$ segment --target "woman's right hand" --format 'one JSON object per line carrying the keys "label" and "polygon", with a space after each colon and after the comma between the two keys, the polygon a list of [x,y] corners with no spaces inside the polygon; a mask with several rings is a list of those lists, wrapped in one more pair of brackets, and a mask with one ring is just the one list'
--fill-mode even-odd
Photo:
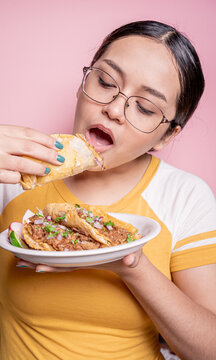
{"label": "woman's right hand", "polygon": [[0,125],[0,183],[9,183],[14,184],[20,182],[21,173],[33,174],[42,176],[46,174],[46,166],[42,164],[33,161],[22,156],[29,156],[56,165],[61,165],[62,163],[57,160],[58,151],[61,146],[54,138],[50,136],[33,129],[25,127],[9,125]]}

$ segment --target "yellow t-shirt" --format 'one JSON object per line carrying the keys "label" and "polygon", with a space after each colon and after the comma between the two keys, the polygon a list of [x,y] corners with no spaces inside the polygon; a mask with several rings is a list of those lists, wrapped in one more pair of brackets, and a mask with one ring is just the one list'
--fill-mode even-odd
{"label": "yellow t-shirt", "polygon": [[[14,256],[1,248],[0,253],[1,266],[0,281],[1,326],[1,339],[0,360],[7,360],[85,360],[89,359],[98,360],[110,359],[115,360],[156,360],[163,359],[158,347],[158,334],[152,322],[122,281],[117,275],[107,271],[85,269],[63,273],[36,273],[30,269],[17,268]],[[106,211],[131,213],[151,217],[161,224],[161,233],[144,246],[143,251],[157,268],[170,279],[171,272],[215,262],[216,258],[216,242],[214,198],[206,184],[198,178],[175,168],[152,156],[151,163],[139,184],[121,200],[111,206],[100,206]],[[57,202],[82,203],[69,190],[62,180],[32,190],[13,195],[11,199],[4,186],[4,192],[7,205],[0,217],[0,228],[2,232],[13,221],[20,221],[27,208],[35,212],[37,207],[41,209],[48,203]]]}

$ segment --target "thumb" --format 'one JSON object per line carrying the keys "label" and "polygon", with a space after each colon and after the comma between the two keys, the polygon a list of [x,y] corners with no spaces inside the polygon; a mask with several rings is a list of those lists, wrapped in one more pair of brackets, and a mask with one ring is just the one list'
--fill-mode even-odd
{"label": "thumb", "polygon": [[134,267],[138,264],[138,256],[136,256],[136,253],[131,253],[133,254],[130,254],[124,257],[123,259],[123,263],[125,266],[133,268]]}

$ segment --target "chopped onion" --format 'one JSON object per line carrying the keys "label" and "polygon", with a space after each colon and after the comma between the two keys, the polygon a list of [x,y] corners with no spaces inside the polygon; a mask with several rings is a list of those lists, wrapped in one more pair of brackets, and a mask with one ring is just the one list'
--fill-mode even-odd
{"label": "chopped onion", "polygon": [[104,218],[102,216],[98,218],[98,221],[100,221]]}
{"label": "chopped onion", "polygon": [[43,211],[42,213],[42,209],[41,211],[38,207],[37,209],[39,214],[43,216],[44,216]]}
{"label": "chopped onion", "polygon": [[95,221],[94,223],[94,227],[98,229],[102,229],[103,227],[103,223],[102,225],[99,221]]}
{"label": "chopped onion", "polygon": [[94,216],[92,212],[89,212],[88,215],[89,217],[94,218]]}
{"label": "chopped onion", "polygon": [[29,218],[35,215],[34,214],[34,213],[28,209],[25,213],[22,219],[22,223],[24,224],[25,222],[28,223],[30,222]]}
{"label": "chopped onion", "polygon": [[102,167],[100,162],[96,156],[94,159],[97,165],[101,167]]}
{"label": "chopped onion", "polygon": [[62,225],[57,225],[57,227],[63,229],[63,230],[67,230],[67,227],[66,227]]}
{"label": "chopped onion", "polygon": [[49,221],[51,221],[51,216],[47,215],[49,216],[46,216],[46,220]]}
{"label": "chopped onion", "polygon": [[106,227],[109,231],[113,229],[114,228],[110,225],[106,225]]}
{"label": "chopped onion", "polygon": [[86,209],[82,209],[83,214],[88,215],[88,211]]}
{"label": "chopped onion", "polygon": [[61,241],[62,239],[62,235],[59,233],[56,238],[57,238],[57,240]]}
{"label": "chopped onion", "polygon": [[35,225],[43,224],[43,219],[35,219],[34,222]]}
{"label": "chopped onion", "polygon": [[66,214],[64,211],[61,211],[57,214],[61,217]]}

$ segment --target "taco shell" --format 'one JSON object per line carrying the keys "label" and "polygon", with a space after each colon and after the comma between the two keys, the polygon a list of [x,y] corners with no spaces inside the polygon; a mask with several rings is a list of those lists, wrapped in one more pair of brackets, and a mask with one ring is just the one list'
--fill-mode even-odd
{"label": "taco shell", "polygon": [[63,134],[53,134],[52,137],[53,137],[64,145],[64,148],[57,153],[65,158],[65,162],[61,166],[49,164],[42,161],[38,160],[28,157],[32,160],[45,165],[51,169],[50,173],[44,176],[38,176],[26,174],[21,174],[21,178],[20,182],[24,190],[32,189],[36,186],[40,186],[49,182],[56,180],[64,179],[64,178],[75,175],[84,171],[92,167],[99,166],[103,169],[104,167],[104,163],[102,158],[95,150],[91,145],[89,145],[84,136],[80,134],[73,135]]}
{"label": "taco shell", "polygon": [[[66,203],[51,203],[46,206],[43,211],[44,215],[50,215],[53,220],[65,213],[65,219],[60,221],[64,225],[68,227],[75,228],[90,236],[94,239],[103,244],[107,246],[111,246],[116,245],[112,236],[113,231],[115,231],[115,236],[118,236],[118,229],[130,233],[134,240],[135,240],[141,237],[137,233],[137,229],[132,225],[119,220],[109,215],[102,210],[95,207],[91,205],[83,205],[83,207],[78,205],[73,205]],[[103,225],[103,229],[98,229],[93,224],[86,221],[86,216],[90,222],[90,213],[93,219],[101,219],[102,223],[103,224],[109,223],[113,225],[112,229],[104,231],[105,227]],[[83,208],[86,213],[87,211],[89,216],[83,215],[82,210]]]}
{"label": "taco shell", "polygon": [[22,234],[24,238],[25,243],[32,249],[39,250],[51,251],[55,250],[51,245],[45,242],[40,241],[35,241],[32,236],[31,232],[31,228],[28,223],[25,223],[22,229]]}

